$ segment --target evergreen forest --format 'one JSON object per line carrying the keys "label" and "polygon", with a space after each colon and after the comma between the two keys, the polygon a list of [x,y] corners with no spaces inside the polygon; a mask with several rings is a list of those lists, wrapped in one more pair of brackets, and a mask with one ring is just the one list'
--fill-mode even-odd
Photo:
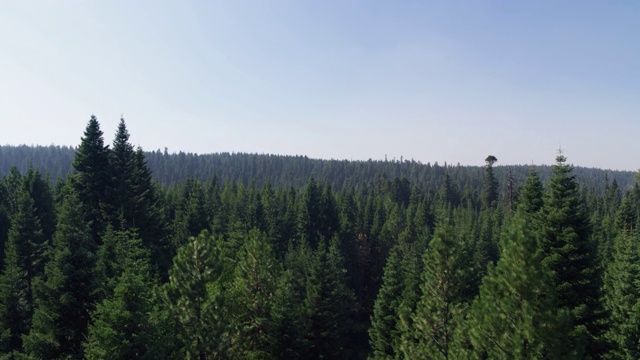
{"label": "evergreen forest", "polygon": [[144,150],[131,144],[124,118],[109,144],[96,117],[90,117],[78,147],[40,146],[0,146],[0,359],[512,359],[640,359],[640,176],[630,172],[573,167],[560,149],[552,166],[499,166],[498,154],[486,155],[483,166],[425,164],[404,158],[380,161],[316,160],[301,156],[230,153],[203,155]]}

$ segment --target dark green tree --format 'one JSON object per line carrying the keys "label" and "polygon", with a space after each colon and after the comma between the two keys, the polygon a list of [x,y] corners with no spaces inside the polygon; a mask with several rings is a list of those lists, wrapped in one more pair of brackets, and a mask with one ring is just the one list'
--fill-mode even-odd
{"label": "dark green tree", "polygon": [[584,347],[585,356],[597,358],[602,354],[603,349],[600,337],[602,330],[601,321],[603,313],[599,302],[600,296],[600,275],[596,260],[596,248],[589,238],[590,230],[585,208],[571,167],[566,164],[566,157],[560,153],[556,159],[556,163],[552,168],[552,176],[548,185],[548,190],[542,210],[543,222],[543,247],[546,256],[544,262],[555,274],[557,296],[560,308],[568,310],[573,318],[574,324],[571,336],[571,342],[568,347],[580,354],[580,349]]}
{"label": "dark green tree", "polygon": [[232,334],[230,340],[232,344],[230,351],[235,358],[250,359],[266,359],[277,358],[274,348],[276,341],[276,330],[278,326],[273,316],[273,308],[277,287],[277,281],[281,271],[279,264],[276,260],[271,247],[264,234],[257,229],[253,229],[247,235],[243,245],[238,254],[238,262],[235,268],[235,275],[229,291],[229,304]]}
{"label": "dark green tree", "polygon": [[13,219],[12,225],[9,231],[9,242],[12,242],[16,249],[18,258],[18,265],[25,275],[24,279],[26,287],[26,297],[29,319],[33,313],[34,303],[33,298],[33,286],[37,277],[41,276],[44,271],[46,244],[36,212],[33,201],[26,189],[21,190],[18,200],[18,210]]}
{"label": "dark green tree", "polygon": [[467,326],[473,349],[473,353],[482,358],[495,359],[559,359],[558,347],[564,345],[562,337],[566,315],[558,314],[553,274],[542,261],[544,257],[535,234],[526,224],[526,218],[518,215],[503,233],[500,244],[501,251],[500,259],[495,266],[490,264],[488,273],[483,279],[479,294],[471,307]]}
{"label": "dark green tree", "polygon": [[528,176],[518,198],[518,210],[526,214],[532,215],[538,213],[542,208],[544,204],[543,198],[544,190],[543,186],[534,168],[530,168]]}
{"label": "dark green tree", "polygon": [[26,274],[20,263],[20,258],[18,252],[18,245],[13,238],[7,244],[5,251],[5,266],[0,279],[0,354],[9,354],[15,351],[17,352],[22,350],[22,336],[27,333],[30,321],[30,305],[27,298]]}
{"label": "dark green tree", "polygon": [[202,360],[222,355],[229,345],[224,344],[223,334],[226,327],[222,304],[224,289],[220,281],[223,271],[218,249],[215,244],[215,238],[206,231],[202,231],[200,235],[190,238],[187,243],[180,248],[173,261],[174,265],[169,271],[169,282],[163,286],[162,295],[172,317],[177,325],[177,337],[184,357]]}
{"label": "dark green tree", "polygon": [[489,155],[485,160],[486,163],[485,168],[485,172],[481,197],[482,206],[487,209],[491,208],[495,208],[498,198],[498,185],[497,181],[493,172],[493,166],[498,160],[495,156]]}
{"label": "dark green tree", "polygon": [[50,261],[45,265],[44,280],[35,288],[36,306],[31,329],[28,336],[24,337],[24,348],[31,357],[38,358],[83,358],[82,343],[86,337],[88,324],[96,296],[95,271],[95,247],[90,229],[84,221],[85,218],[79,198],[72,189],[66,189],[65,200],[60,210],[56,232]]}
{"label": "dark green tree", "polygon": [[411,317],[411,322],[403,326],[402,338],[400,348],[405,358],[418,359],[428,358],[441,359],[453,358],[450,353],[454,331],[457,325],[456,316],[465,309],[464,294],[469,281],[469,268],[462,241],[456,233],[451,225],[445,224],[436,228],[434,235],[424,255],[424,269],[420,283],[421,295],[415,311]]}
{"label": "dark green tree", "polygon": [[306,290],[304,305],[309,323],[307,337],[312,347],[311,352],[306,358],[317,359],[330,358],[334,359],[341,358],[353,358],[357,355],[350,352],[350,342],[353,338],[354,325],[352,319],[356,308],[354,292],[347,285],[346,273],[343,260],[337,245],[337,238],[332,238],[331,245],[321,244],[316,253],[310,267],[309,276],[306,282]]}
{"label": "dark green tree", "polygon": [[107,282],[116,284],[105,299],[98,304],[88,331],[88,338],[84,345],[85,356],[89,359],[149,359],[166,358],[170,352],[172,340],[167,337],[171,332],[165,318],[164,323],[153,316],[157,299],[155,295],[148,253],[142,247],[142,242],[130,231],[123,231],[115,232],[108,230],[110,241],[103,241],[103,248],[114,241],[114,252],[116,256],[112,270],[114,278]]}
{"label": "dark green tree", "polygon": [[99,122],[95,116],[91,116],[86,128],[80,144],[75,153],[73,164],[75,175],[73,183],[85,213],[86,221],[90,224],[94,241],[99,242],[99,235],[106,229],[106,216],[105,212],[111,210],[111,204],[108,191],[112,184],[113,179],[111,175],[109,147],[104,145],[103,133],[100,129]]}
{"label": "dark green tree", "polygon": [[605,334],[606,338],[612,345],[605,358],[614,359],[640,359],[640,253],[639,238],[636,231],[622,231],[614,240],[612,252],[612,261],[608,264],[604,278],[604,305],[608,313],[608,320],[609,328]]}

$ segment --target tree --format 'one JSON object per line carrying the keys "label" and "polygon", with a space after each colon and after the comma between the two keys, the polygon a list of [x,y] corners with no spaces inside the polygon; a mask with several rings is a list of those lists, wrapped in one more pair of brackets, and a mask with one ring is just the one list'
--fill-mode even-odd
{"label": "tree", "polygon": [[422,275],[420,288],[422,294],[411,317],[411,323],[403,329],[401,348],[405,358],[418,359],[428,358],[447,359],[451,357],[450,350],[456,325],[455,317],[465,308],[464,299],[464,293],[469,280],[468,263],[462,243],[451,225],[444,224],[436,228],[434,235],[423,257],[424,269]]}
{"label": "tree", "polygon": [[[98,304],[88,331],[88,339],[84,344],[85,356],[89,359],[147,359],[166,358],[170,350],[172,341],[169,337],[171,332],[166,323],[162,322],[163,318],[154,317],[156,300],[149,261],[148,252],[144,251],[141,241],[130,231],[123,231],[115,232],[108,230],[111,239],[115,239],[114,250],[116,257],[113,261],[113,279],[107,283],[115,283],[108,296]],[[103,248],[112,242],[104,240]]]}
{"label": "tree", "polygon": [[126,127],[125,121],[121,117],[110,153],[110,166],[112,181],[107,190],[111,202],[112,212],[109,216],[111,223],[117,223],[119,216],[124,220],[128,227],[132,227],[134,223],[133,212],[134,201],[136,200],[132,190],[134,170],[134,148],[129,142],[129,133]]}
{"label": "tree", "polygon": [[606,339],[612,344],[611,348],[606,357],[612,359],[640,359],[640,250],[638,232],[625,230],[620,233],[614,240],[612,255],[612,260],[605,271],[604,282],[604,305],[609,314],[608,318],[609,328],[605,334]]}
{"label": "tree", "polygon": [[566,316],[557,313],[553,274],[542,261],[544,257],[535,234],[526,224],[526,218],[518,214],[510,226],[502,234],[500,245],[501,251],[500,258],[495,267],[491,264],[480,288],[480,293],[471,306],[467,327],[473,348],[473,352],[482,358],[497,359],[529,359],[558,358],[558,347],[562,344],[563,321]]}
{"label": "tree", "polygon": [[238,254],[238,262],[235,269],[235,275],[231,285],[228,304],[231,312],[231,325],[233,333],[230,340],[233,345],[230,351],[235,358],[250,359],[268,359],[277,357],[274,352],[277,324],[272,315],[274,301],[280,269],[272,250],[264,234],[254,228],[247,235],[243,245]]}
{"label": "tree", "polygon": [[105,214],[102,212],[110,210],[111,205],[108,200],[108,190],[112,185],[112,180],[109,156],[109,147],[104,145],[103,133],[96,117],[92,115],[84,132],[84,136],[81,139],[81,143],[76,151],[73,163],[75,174],[73,183],[79,198],[85,210],[86,221],[91,224],[92,234],[94,241],[98,242],[99,236],[106,227]]}
{"label": "tree", "polygon": [[8,354],[14,351],[22,351],[22,336],[28,332],[30,317],[30,305],[27,299],[26,275],[24,270],[20,265],[20,259],[18,253],[18,245],[13,238],[7,244],[5,251],[5,266],[0,279],[0,354]]}
{"label": "tree", "polygon": [[315,359],[332,358],[351,358],[356,355],[349,352],[349,345],[353,335],[353,326],[352,319],[355,309],[355,296],[353,292],[347,285],[344,263],[337,245],[337,238],[333,237],[331,245],[327,247],[326,243],[320,245],[310,266],[309,276],[306,282],[304,305],[308,321],[307,336],[312,346],[311,353],[306,357]]}
{"label": "tree", "polygon": [[371,359],[394,359],[400,356],[399,349],[400,334],[399,319],[399,311],[403,300],[402,296],[405,291],[405,276],[403,267],[404,263],[402,260],[403,254],[401,248],[398,246],[391,251],[384,270],[383,281],[382,286],[375,301],[373,315],[371,319],[371,326],[369,330],[370,344],[372,352]]}
{"label": "tree", "polygon": [[543,186],[534,168],[529,169],[529,175],[526,180],[518,199],[518,210],[525,214],[533,215],[539,212],[542,208],[544,204],[543,198],[544,190]]}
{"label": "tree", "polygon": [[31,331],[24,339],[24,348],[29,355],[36,358],[83,358],[82,345],[87,333],[87,327],[96,296],[95,271],[95,247],[90,229],[84,221],[85,218],[78,195],[71,189],[66,189],[65,200],[61,208],[50,261],[45,265],[44,280],[35,287],[36,305]]}
{"label": "tree", "polygon": [[483,207],[487,209],[491,208],[495,208],[498,198],[498,184],[496,179],[493,173],[493,164],[499,160],[495,156],[489,155],[485,160],[486,163],[485,168],[485,173],[482,192],[481,199]]}
{"label": "tree", "polygon": [[162,297],[177,325],[177,338],[181,345],[182,351],[187,358],[197,358],[201,360],[214,357],[222,352],[228,346],[223,343],[223,332],[226,326],[224,318],[221,314],[223,288],[219,280],[223,273],[218,250],[215,245],[215,239],[205,229],[198,236],[190,238],[187,243],[180,248],[174,259],[173,266],[169,271],[169,282],[162,287]]}
{"label": "tree", "polygon": [[544,262],[555,274],[556,289],[559,306],[568,310],[572,316],[574,321],[570,347],[580,353],[580,348],[586,345],[586,356],[599,357],[603,350],[600,340],[602,311],[599,301],[600,276],[596,261],[596,248],[589,239],[589,224],[575,178],[571,173],[572,169],[566,162],[566,157],[560,153],[556,159],[556,163],[552,168],[552,176],[548,185],[548,190],[542,210],[543,222],[543,247],[546,256]]}
{"label": "tree", "polygon": [[23,188],[18,198],[18,209],[16,214],[13,219],[12,225],[9,231],[9,242],[13,242],[18,255],[18,265],[24,274],[24,279],[26,287],[26,299],[28,307],[28,314],[30,318],[33,311],[33,286],[35,279],[43,273],[45,260],[44,255],[46,251],[46,243],[41,229],[40,222],[36,215],[33,201],[28,192]]}

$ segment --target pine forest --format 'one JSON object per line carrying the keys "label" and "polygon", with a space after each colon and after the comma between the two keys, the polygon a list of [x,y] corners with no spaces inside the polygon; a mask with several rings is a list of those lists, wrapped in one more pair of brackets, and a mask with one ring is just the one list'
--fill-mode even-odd
{"label": "pine forest", "polygon": [[111,144],[92,115],[76,147],[42,146],[0,146],[0,359],[562,359],[640,359],[640,176],[630,172],[573,167],[562,150],[549,154],[554,166],[501,165],[498,154],[486,154],[477,160],[485,166],[422,163],[402,158],[379,161],[319,160],[298,156],[234,153],[202,155],[158,150],[146,152],[130,143],[125,120],[121,120]]}

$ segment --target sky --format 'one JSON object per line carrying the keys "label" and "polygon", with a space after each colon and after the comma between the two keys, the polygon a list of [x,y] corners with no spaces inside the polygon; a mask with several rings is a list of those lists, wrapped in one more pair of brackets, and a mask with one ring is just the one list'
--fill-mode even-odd
{"label": "sky", "polygon": [[110,144],[121,115],[125,118],[133,144],[152,150],[168,148],[169,152],[242,152],[299,155],[328,159],[399,159],[467,165],[483,165],[486,155],[496,155],[499,164],[552,164],[560,146],[572,165],[636,171],[640,166],[640,1],[435,1],[321,0],[192,1],[178,0],[41,1],[4,0],[0,2],[0,144],[78,145],[90,115],[96,115]]}

